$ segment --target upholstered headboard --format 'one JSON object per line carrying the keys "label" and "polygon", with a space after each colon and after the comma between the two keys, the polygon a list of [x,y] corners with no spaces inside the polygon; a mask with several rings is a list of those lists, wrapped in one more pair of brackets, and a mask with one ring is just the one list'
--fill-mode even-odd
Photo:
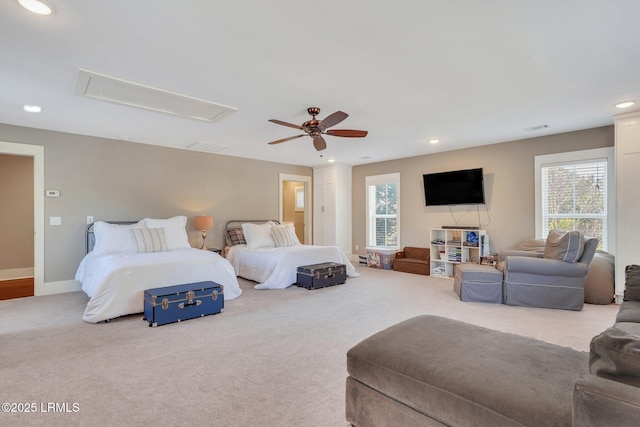
{"label": "upholstered headboard", "polygon": [[[87,225],[85,232],[85,253],[88,253],[92,251],[95,243],[94,226],[95,223],[90,223],[92,224]],[[134,224],[140,221],[103,221],[112,224]]]}

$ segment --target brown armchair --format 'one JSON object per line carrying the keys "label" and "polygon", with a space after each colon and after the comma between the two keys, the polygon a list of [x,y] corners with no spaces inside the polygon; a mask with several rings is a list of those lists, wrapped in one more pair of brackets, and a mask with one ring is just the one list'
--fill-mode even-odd
{"label": "brown armchair", "polygon": [[401,252],[397,252],[393,264],[393,270],[396,271],[406,272],[415,274],[428,275],[430,274],[430,248],[406,247]]}

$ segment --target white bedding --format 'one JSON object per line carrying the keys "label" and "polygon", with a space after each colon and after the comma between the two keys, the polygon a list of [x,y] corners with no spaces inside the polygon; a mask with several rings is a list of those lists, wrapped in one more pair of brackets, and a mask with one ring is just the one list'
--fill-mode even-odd
{"label": "white bedding", "polygon": [[212,281],[224,286],[224,301],[238,297],[241,292],[233,267],[223,258],[217,254],[209,251],[191,248],[183,248],[164,252],[127,254],[123,253],[115,253],[96,256],[91,252],[83,258],[76,273],[76,280],[81,283],[83,291],[91,298],[86,307],[83,320],[93,323],[130,314],[144,312],[144,290],[159,287],[203,281]]}
{"label": "white bedding", "polygon": [[283,247],[248,249],[247,245],[235,245],[230,248],[226,258],[232,263],[236,275],[259,283],[253,287],[257,289],[284,289],[297,282],[297,267],[307,265],[329,262],[341,263],[346,265],[348,277],[357,277],[358,275],[350,261],[338,247],[330,246],[299,245]]}

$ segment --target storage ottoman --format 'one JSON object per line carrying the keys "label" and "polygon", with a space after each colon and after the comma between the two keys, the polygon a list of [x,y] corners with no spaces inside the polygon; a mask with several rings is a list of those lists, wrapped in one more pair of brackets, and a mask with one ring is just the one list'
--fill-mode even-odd
{"label": "storage ottoman", "polygon": [[222,312],[224,308],[224,297],[223,286],[211,281],[193,283],[150,289],[144,291],[144,315],[150,327],[166,324]]}
{"label": "storage ottoman", "polygon": [[466,302],[503,303],[503,295],[502,288],[503,276],[502,272],[491,266],[469,263],[457,264],[454,269],[454,292],[459,296],[461,300]]}
{"label": "storage ottoman", "polygon": [[305,287],[307,289],[316,289],[346,283],[346,265],[333,262],[323,263],[297,267],[297,286]]}

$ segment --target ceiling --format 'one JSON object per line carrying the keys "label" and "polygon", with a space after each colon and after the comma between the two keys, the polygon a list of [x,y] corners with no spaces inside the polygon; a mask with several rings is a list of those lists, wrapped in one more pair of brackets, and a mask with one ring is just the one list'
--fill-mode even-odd
{"label": "ceiling", "polygon": [[[413,0],[379,1],[364,0],[178,1],[137,0],[47,0],[56,12],[46,17],[27,12],[14,0],[0,2],[0,123],[187,149],[194,144],[219,150],[219,154],[308,166],[325,164],[328,160],[355,165],[602,126],[612,124],[617,101],[640,100],[640,0],[489,0],[481,1]],[[101,101],[74,93],[80,68],[157,89],[237,108],[217,121],[207,122]],[[310,118],[305,109],[320,106],[320,119],[340,109],[351,116],[332,129],[366,129],[370,135],[361,139],[326,136],[328,149],[317,153],[309,136],[272,146],[266,142],[300,134],[298,130],[268,122],[268,118],[299,124]],[[39,104],[44,110],[37,114],[22,111],[23,104]],[[426,142],[432,137],[441,140],[437,145]]]}

